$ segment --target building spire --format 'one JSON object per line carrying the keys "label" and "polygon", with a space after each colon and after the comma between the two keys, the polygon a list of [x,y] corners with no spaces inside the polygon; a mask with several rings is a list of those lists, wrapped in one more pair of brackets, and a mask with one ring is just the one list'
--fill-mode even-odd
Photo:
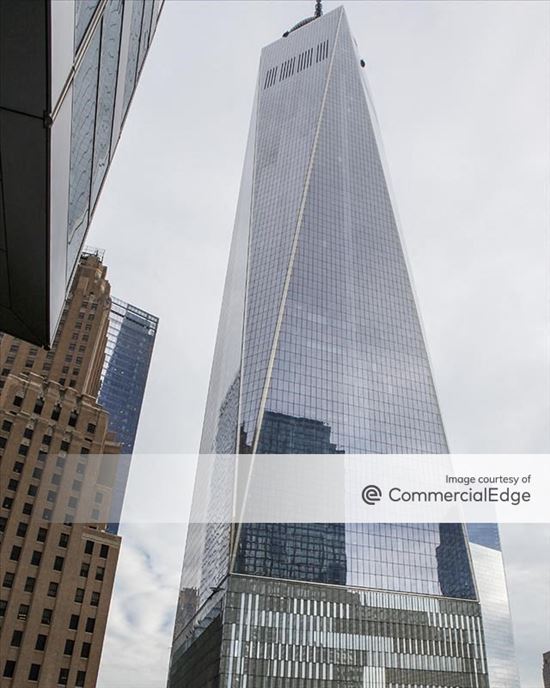
{"label": "building spire", "polygon": [[297,29],[298,29],[316,19],[321,17],[323,13],[322,8],[322,0],[316,0],[315,4],[315,8],[314,15],[303,20],[299,22],[291,29],[283,34],[284,38],[288,37],[289,34]]}

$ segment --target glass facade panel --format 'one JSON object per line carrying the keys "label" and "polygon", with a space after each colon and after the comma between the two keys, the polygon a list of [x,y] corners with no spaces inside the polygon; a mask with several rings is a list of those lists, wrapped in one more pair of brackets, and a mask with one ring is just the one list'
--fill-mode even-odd
{"label": "glass facade panel", "polygon": [[149,43],[154,4],[154,0],[144,0],[144,7],[142,20],[142,24],[139,48],[137,67],[137,73],[140,73],[147,51]]}
{"label": "glass facade panel", "polygon": [[[420,321],[376,134],[374,114],[344,10],[306,21],[262,51],[254,110],[205,417],[201,452],[252,454],[448,453],[447,444]],[[248,524],[231,526],[207,525],[191,524],[187,542],[170,671],[169,688],[208,686],[263,688],[356,687],[488,688],[482,614],[466,530],[461,524]],[[195,501],[208,509],[229,509],[234,482],[221,466],[205,476],[200,463]]]}
{"label": "glass facade panel", "polygon": [[475,599],[476,595],[463,528],[458,524],[288,524],[244,524],[241,531],[234,570],[239,573],[307,581],[376,588],[387,590]]}
{"label": "glass facade panel", "polygon": [[[113,135],[114,114],[118,101],[125,114],[137,82],[139,54],[140,67],[148,51],[153,4],[150,0],[107,0],[103,8],[102,16],[86,49],[75,77],[72,92],[71,143],[69,180],[67,265],[74,265],[81,251],[90,220],[105,176],[116,145]],[[121,55],[123,25],[127,20],[130,25],[127,55]],[[90,2],[88,9],[82,8],[76,16],[76,21],[82,24],[87,11],[93,13]],[[120,65],[125,70],[123,78],[119,80]],[[68,269],[67,280],[73,275]],[[123,86],[117,89],[120,82]]]}
{"label": "glass facade panel", "polygon": [[91,197],[91,204],[93,208],[110,159],[110,145],[116,90],[124,2],[120,0],[109,0],[103,15],[103,28],[101,42],[101,50],[95,134]]}
{"label": "glass facade panel", "polygon": [[498,526],[494,524],[468,524],[471,553],[481,605],[487,657],[488,671],[491,685],[506,688],[520,688],[520,680],[515,656],[512,624]]}
{"label": "glass facade panel", "polygon": [[126,113],[131,98],[134,90],[137,78],[137,66],[144,9],[144,4],[141,2],[127,5],[127,10],[131,12],[131,19],[129,43],[124,88],[123,113]]}
{"label": "glass facade panel", "polygon": [[76,74],[73,87],[70,166],[68,220],[68,261],[71,265],[76,261],[88,227],[90,211],[90,190],[96,110],[101,31],[99,26],[94,34]]}
{"label": "glass facade panel", "polygon": [[95,11],[99,3],[99,0],[77,0],[79,1],[74,3],[75,7],[74,49],[75,53],[78,49],[92,18]]}
{"label": "glass facade panel", "polygon": [[285,581],[273,581],[234,576],[229,583],[223,620],[223,640],[220,661],[220,686],[265,688],[269,686],[330,688],[384,688],[410,686],[461,688],[488,688],[478,603],[465,601],[419,597],[372,591],[320,586],[303,586]]}

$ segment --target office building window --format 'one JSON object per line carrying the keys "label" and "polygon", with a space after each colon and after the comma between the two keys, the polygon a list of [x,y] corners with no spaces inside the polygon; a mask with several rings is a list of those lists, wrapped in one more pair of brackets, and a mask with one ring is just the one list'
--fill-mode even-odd
{"label": "office building window", "polygon": [[13,660],[7,660],[4,665],[3,676],[3,677],[8,678],[12,678],[14,674],[15,670],[16,662]]}
{"label": "office building window", "polygon": [[41,666],[33,663],[30,666],[28,677],[29,682],[30,681],[38,681],[40,673],[40,670]]}

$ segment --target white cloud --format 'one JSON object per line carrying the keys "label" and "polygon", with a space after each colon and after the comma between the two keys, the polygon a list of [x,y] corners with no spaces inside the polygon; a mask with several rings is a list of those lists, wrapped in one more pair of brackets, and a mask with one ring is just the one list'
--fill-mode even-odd
{"label": "white cloud", "polygon": [[107,629],[97,688],[165,688],[167,671],[186,531],[186,524],[137,525],[133,524],[122,528],[123,541]]}

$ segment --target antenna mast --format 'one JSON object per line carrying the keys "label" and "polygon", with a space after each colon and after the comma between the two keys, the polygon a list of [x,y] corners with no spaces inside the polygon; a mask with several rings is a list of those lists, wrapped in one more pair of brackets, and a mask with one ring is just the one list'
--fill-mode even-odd
{"label": "antenna mast", "polygon": [[285,32],[283,35],[284,38],[288,37],[290,33],[296,30],[322,16],[322,4],[321,0],[316,0],[315,6],[315,10],[314,15],[303,20],[299,22],[291,29]]}

